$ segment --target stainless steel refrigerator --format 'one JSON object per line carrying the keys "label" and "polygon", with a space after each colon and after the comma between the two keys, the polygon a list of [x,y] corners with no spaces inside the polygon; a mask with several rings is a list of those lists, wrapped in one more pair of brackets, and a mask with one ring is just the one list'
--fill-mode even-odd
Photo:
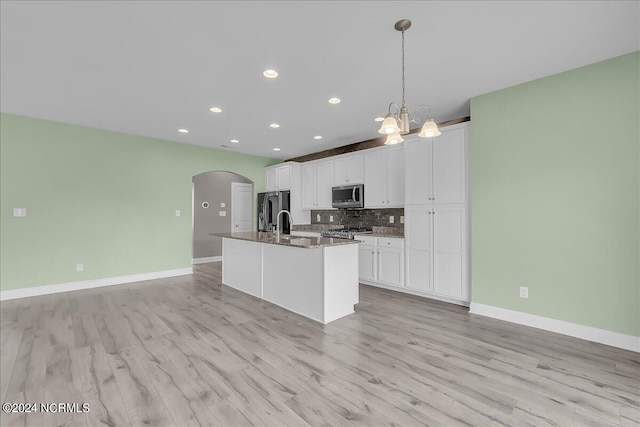
{"label": "stainless steel refrigerator", "polygon": [[[275,226],[278,212],[281,210],[289,210],[290,206],[290,191],[278,191],[276,192],[272,192],[258,193],[258,206],[257,219],[258,231],[263,231],[270,232],[275,231]],[[286,214],[280,216],[280,224],[277,226],[281,233],[290,233],[290,229],[289,220]]]}

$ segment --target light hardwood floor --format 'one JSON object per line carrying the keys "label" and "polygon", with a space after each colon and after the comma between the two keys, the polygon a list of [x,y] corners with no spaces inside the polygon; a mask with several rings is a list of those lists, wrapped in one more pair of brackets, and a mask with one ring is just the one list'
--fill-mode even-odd
{"label": "light hardwood floor", "polygon": [[361,285],[360,301],[355,314],[324,326],[222,285],[220,264],[194,265],[194,275],[76,292],[1,302],[1,390],[3,402],[89,402],[91,412],[76,414],[27,414],[22,416],[2,414],[0,425],[159,426],[168,425],[265,426],[416,426],[420,425],[515,426],[640,426],[640,354],[468,314],[465,308]]}

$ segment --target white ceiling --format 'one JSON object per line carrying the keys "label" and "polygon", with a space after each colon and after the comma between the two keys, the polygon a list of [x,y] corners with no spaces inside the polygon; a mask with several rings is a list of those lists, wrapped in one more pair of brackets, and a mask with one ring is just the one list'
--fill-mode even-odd
{"label": "white ceiling", "polygon": [[[224,144],[236,151],[283,159],[377,137],[375,117],[385,114],[389,102],[401,100],[400,34],[392,28],[397,19],[410,18],[414,25],[406,32],[407,106],[411,109],[424,102],[432,106],[437,122],[469,115],[470,97],[639,50],[639,1],[456,1],[252,2],[123,1],[1,2],[1,111],[216,148]],[[276,68],[281,77],[270,81],[260,74],[267,68]],[[333,95],[343,99],[337,106],[326,102]],[[209,112],[211,105],[224,108],[220,115]],[[182,126],[191,130],[187,135],[176,132]],[[271,121],[282,125],[278,130],[269,128]],[[313,140],[313,135],[323,135],[322,141]],[[240,140],[239,144],[228,143],[233,138]]]}

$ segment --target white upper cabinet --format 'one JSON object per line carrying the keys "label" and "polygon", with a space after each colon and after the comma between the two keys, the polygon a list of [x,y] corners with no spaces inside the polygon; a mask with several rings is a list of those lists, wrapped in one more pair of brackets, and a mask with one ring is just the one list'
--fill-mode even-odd
{"label": "white upper cabinet", "polygon": [[272,166],[265,169],[265,191],[278,191],[291,190],[292,184],[292,170],[293,164],[285,163],[278,165]]}
{"label": "white upper cabinet", "polygon": [[331,159],[330,161],[322,161],[317,163],[317,208],[325,209],[332,208],[332,190],[334,178],[333,179],[334,169],[334,163]]}
{"label": "white upper cabinet", "polygon": [[431,203],[432,179],[432,148],[433,142],[431,138],[415,138],[405,142],[405,154],[406,180],[405,184],[406,204],[424,204]]}
{"label": "white upper cabinet", "polygon": [[317,202],[317,163],[303,163],[301,167],[302,193],[302,209],[315,209]]}
{"label": "white upper cabinet", "polygon": [[289,165],[283,165],[276,168],[277,174],[277,190],[289,190],[291,187],[291,170]]}
{"label": "white upper cabinet", "polygon": [[405,183],[404,168],[404,155],[402,147],[374,151],[364,155],[365,169],[365,208],[374,208],[402,207],[404,203],[404,187]]}
{"label": "white upper cabinet", "polygon": [[405,162],[404,151],[401,147],[387,150],[387,194],[386,205],[390,207],[402,207],[405,202]]}
{"label": "white upper cabinet", "polygon": [[331,194],[331,190],[333,183],[333,161],[324,161],[302,164],[302,209],[326,209],[331,208],[332,201]]}
{"label": "white upper cabinet", "polygon": [[387,187],[386,182],[386,152],[382,151],[376,151],[371,153],[366,154],[364,158],[365,166],[365,207],[370,208],[385,207]]}
{"label": "white upper cabinet", "polygon": [[461,128],[449,131],[443,130],[441,135],[433,140],[433,172],[432,201],[435,203],[464,203],[466,198],[465,189],[466,171],[466,146],[468,127]]}
{"label": "white upper cabinet", "polygon": [[353,154],[346,156],[334,160],[334,185],[338,186],[350,184],[360,184],[364,183],[364,175],[363,154]]}
{"label": "white upper cabinet", "polygon": [[456,125],[453,129],[442,129],[442,135],[435,138],[413,138],[405,143],[406,187],[406,205],[441,203],[466,203],[466,163],[468,140],[468,125]]}
{"label": "white upper cabinet", "polygon": [[273,167],[265,169],[265,191],[276,191],[277,189],[277,169],[276,167]]}

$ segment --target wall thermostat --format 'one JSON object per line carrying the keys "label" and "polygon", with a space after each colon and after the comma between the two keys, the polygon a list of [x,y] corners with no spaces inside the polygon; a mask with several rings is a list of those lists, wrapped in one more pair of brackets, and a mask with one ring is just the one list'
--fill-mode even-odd
{"label": "wall thermostat", "polygon": [[206,201],[202,203],[202,207],[206,209],[207,208],[209,207],[209,202],[206,202]]}

